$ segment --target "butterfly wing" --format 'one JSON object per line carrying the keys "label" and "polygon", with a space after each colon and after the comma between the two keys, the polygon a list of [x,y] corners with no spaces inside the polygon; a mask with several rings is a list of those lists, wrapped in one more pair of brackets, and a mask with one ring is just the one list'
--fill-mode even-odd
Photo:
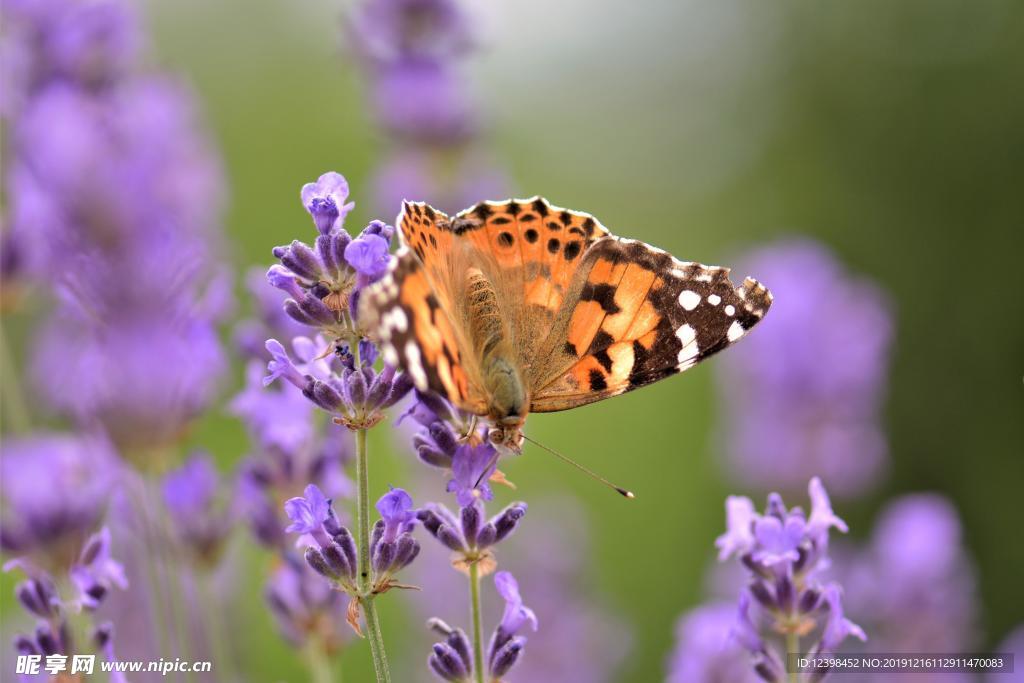
{"label": "butterfly wing", "polygon": [[481,267],[498,290],[498,297],[521,368],[533,364],[539,344],[548,336],[584,253],[597,240],[609,234],[599,222],[588,214],[551,205],[543,197],[480,203],[457,214],[451,223],[454,234],[473,245]]}
{"label": "butterfly wing", "polygon": [[541,345],[537,356],[544,361],[533,371],[531,412],[547,412],[565,410],[630,391],[689,368],[740,339],[764,317],[773,299],[765,287],[749,277],[739,288],[730,283],[728,269],[677,260],[665,252],[638,241],[609,236],[596,241],[584,255],[548,337]]}
{"label": "butterfly wing", "polygon": [[456,314],[450,307],[452,291],[449,278],[443,277],[443,265],[436,265],[442,278],[435,278],[433,268],[424,265],[414,252],[404,246],[395,256],[384,278],[367,289],[360,298],[359,323],[373,332],[381,345],[385,361],[410,373],[416,387],[422,391],[431,390],[444,396],[461,409],[476,414],[485,414],[487,405],[472,354],[467,352],[467,343],[456,322]]}

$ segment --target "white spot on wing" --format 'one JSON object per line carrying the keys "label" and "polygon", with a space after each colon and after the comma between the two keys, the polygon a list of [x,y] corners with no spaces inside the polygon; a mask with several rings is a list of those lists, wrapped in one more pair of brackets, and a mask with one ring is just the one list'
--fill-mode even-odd
{"label": "white spot on wing", "polygon": [[691,290],[683,290],[680,294],[678,299],[680,304],[685,310],[690,311],[694,310],[699,304],[701,300],[701,296]]}
{"label": "white spot on wing", "polygon": [[698,348],[695,329],[688,324],[684,324],[677,329],[675,334],[679,339],[682,345],[677,358],[677,362],[681,364],[692,359],[698,355]]}
{"label": "white spot on wing", "polygon": [[745,331],[741,324],[737,321],[734,321],[729,328],[727,334],[727,339],[731,342],[733,342],[745,335]]}
{"label": "white spot on wing", "polygon": [[707,298],[708,303],[713,306],[719,305],[721,301],[721,297],[716,294],[710,294]]}
{"label": "white spot on wing", "polygon": [[734,316],[736,311],[734,306],[731,304],[725,306],[724,310],[725,310],[726,315],[731,316],[729,317]]}
{"label": "white spot on wing", "polygon": [[399,358],[395,349],[392,345],[388,344],[383,347],[383,357],[385,363],[393,367],[399,367]]}
{"label": "white spot on wing", "polygon": [[422,365],[420,350],[414,341],[410,340],[405,344],[404,353],[407,365],[406,368],[411,375],[415,386],[423,392],[428,388],[428,380]]}

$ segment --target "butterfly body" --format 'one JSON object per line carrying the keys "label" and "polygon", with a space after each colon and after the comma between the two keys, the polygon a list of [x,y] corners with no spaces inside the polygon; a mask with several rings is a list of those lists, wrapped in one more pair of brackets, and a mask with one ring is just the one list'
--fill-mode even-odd
{"label": "butterfly body", "polygon": [[612,235],[591,215],[559,208],[540,198],[481,203],[451,218],[423,203],[406,202],[397,220],[403,243],[386,276],[361,297],[360,319],[381,344],[386,360],[409,371],[418,389],[438,392],[463,410],[487,418],[494,427],[489,438],[516,451],[522,442],[521,429],[529,413],[570,409],[629,391],[682,371],[737,341],[765,315],[772,301],[769,291],[750,277],[737,288],[728,279],[728,269],[681,261],[652,246]]}

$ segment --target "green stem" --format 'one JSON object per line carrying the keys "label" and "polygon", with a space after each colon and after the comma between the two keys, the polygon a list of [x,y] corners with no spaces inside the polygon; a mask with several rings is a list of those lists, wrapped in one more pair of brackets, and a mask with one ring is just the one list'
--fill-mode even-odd
{"label": "green stem", "polygon": [[374,603],[374,597],[370,583],[370,536],[369,493],[367,458],[367,431],[359,428],[356,432],[356,459],[357,493],[356,510],[358,538],[358,581],[361,594],[361,603],[365,616],[367,631],[376,677],[378,683],[390,683],[390,677],[379,620]]}
{"label": "green stem", "polygon": [[[799,654],[799,635],[795,632],[789,632],[786,636],[786,665],[790,664],[790,654]],[[788,676],[789,683],[799,683],[799,672],[796,666],[790,666]]]}
{"label": "green stem", "polygon": [[311,639],[304,651],[304,658],[310,673],[312,683],[340,683],[341,677],[336,678],[330,661],[323,649],[318,639]]}
{"label": "green stem", "polygon": [[474,662],[474,675],[477,683],[484,683],[483,645],[479,566],[478,562],[471,562],[469,569],[470,596],[473,636]]}
{"label": "green stem", "polygon": [[215,577],[212,568],[207,568],[200,576],[195,577],[200,593],[200,598],[205,609],[205,623],[210,645],[211,659],[217,661],[215,665],[222,680],[235,681],[234,661],[231,649],[225,638],[226,630],[223,619],[224,607],[223,601],[219,599],[214,583]]}
{"label": "green stem", "polygon": [[6,405],[11,431],[15,433],[25,433],[31,429],[31,422],[25,402],[25,398],[19,378],[19,373],[7,336],[5,325],[0,324],[0,366],[3,376],[4,404]]}

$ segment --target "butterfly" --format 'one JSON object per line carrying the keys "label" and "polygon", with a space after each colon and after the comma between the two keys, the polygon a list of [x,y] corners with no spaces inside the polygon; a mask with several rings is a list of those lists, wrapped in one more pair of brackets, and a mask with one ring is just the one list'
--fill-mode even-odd
{"label": "butterfly", "polygon": [[359,322],[380,343],[385,361],[408,372],[418,390],[437,392],[462,410],[490,420],[489,439],[496,445],[520,453],[523,439],[522,428],[529,413],[563,411],[624,393],[683,371],[739,340],[765,316],[773,300],[770,291],[750,277],[737,287],[729,280],[729,269],[682,261],[643,242],[616,237],[591,215],[550,205],[543,197],[528,199],[481,203],[450,217],[422,202],[404,202],[397,220],[402,242],[384,277],[361,294]]}

